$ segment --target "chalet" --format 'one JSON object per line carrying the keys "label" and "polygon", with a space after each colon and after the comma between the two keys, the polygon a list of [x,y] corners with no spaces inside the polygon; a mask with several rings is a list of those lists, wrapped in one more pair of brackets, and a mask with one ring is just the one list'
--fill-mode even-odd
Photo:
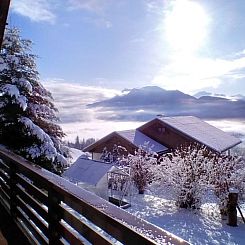
{"label": "chalet", "polygon": [[112,133],[106,136],[85,148],[84,151],[92,153],[92,158],[96,160],[100,159],[101,154],[104,148],[106,147],[108,151],[112,151],[112,149],[115,144],[125,147],[129,153],[133,153],[140,146],[147,142],[149,147],[154,151],[160,154],[164,153],[177,148],[181,145],[196,142],[205,146],[211,150],[218,153],[223,153],[242,142],[241,140],[219,129],[196,117],[190,116],[178,116],[174,117],[168,117],[156,118],[146,123],[134,130],[118,131]]}
{"label": "chalet", "polygon": [[133,154],[135,151],[140,145],[144,145],[145,142],[147,142],[149,147],[154,151],[160,154],[168,151],[168,148],[151,138],[136,129],[137,130],[129,130],[112,132],[112,133],[106,136],[94,143],[83,149],[85,151],[89,151],[92,155],[92,159],[97,160],[99,160],[103,150],[105,147],[108,151],[112,151],[114,145],[122,146],[126,148],[129,153]]}

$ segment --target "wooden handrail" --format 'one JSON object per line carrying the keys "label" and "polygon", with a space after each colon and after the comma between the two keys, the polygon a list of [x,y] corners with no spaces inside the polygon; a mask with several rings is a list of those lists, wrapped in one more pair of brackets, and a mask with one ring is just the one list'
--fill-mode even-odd
{"label": "wooden handrail", "polygon": [[0,3],[0,49],[1,49],[4,33],[5,28],[6,24],[6,22],[8,14],[10,2],[10,0],[1,0]]}
{"label": "wooden handrail", "polygon": [[62,244],[66,242],[73,244],[83,244],[86,239],[93,244],[113,244],[118,241],[124,244],[188,244],[187,242],[162,229],[147,222],[121,209],[101,198],[71,183],[63,178],[34,165],[21,157],[5,149],[0,149],[0,181],[0,201],[11,215],[13,219],[32,243],[51,244]]}

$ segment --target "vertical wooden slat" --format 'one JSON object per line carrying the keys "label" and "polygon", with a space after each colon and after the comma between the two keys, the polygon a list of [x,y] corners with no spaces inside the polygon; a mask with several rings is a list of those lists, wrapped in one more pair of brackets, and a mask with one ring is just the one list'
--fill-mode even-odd
{"label": "vertical wooden slat", "polygon": [[49,243],[52,244],[56,244],[60,241],[61,235],[58,231],[59,231],[59,224],[62,218],[62,214],[59,211],[59,206],[61,202],[60,198],[59,200],[59,196],[51,187],[48,191],[48,233]]}
{"label": "vertical wooden slat", "polygon": [[12,163],[11,166],[9,174],[10,180],[9,179],[10,195],[10,211],[11,215],[15,220],[16,218],[16,213],[17,201],[16,197],[17,193],[16,186],[17,183],[16,178],[16,167],[14,163]]}

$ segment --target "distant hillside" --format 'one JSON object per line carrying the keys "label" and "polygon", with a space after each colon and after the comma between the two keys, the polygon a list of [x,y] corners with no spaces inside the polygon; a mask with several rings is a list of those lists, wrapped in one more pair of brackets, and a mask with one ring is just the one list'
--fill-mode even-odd
{"label": "distant hillside", "polygon": [[130,90],[127,94],[119,96],[116,96],[110,99],[105,100],[91,104],[88,105],[88,107],[94,107],[98,106],[107,107],[113,106],[114,107],[128,107],[128,106],[132,107],[139,106],[143,108],[143,106],[168,104],[171,103],[178,104],[176,103],[181,103],[189,101],[196,100],[197,99],[189,95],[183,93],[177,90],[165,90],[156,86],[147,86],[149,87],[144,87],[140,89],[134,89]]}
{"label": "distant hillside", "polygon": [[203,118],[245,118],[245,101],[241,95],[235,97],[230,99],[225,98],[222,96],[215,97],[206,92],[202,92],[200,99],[177,90],[165,90],[156,86],[149,86],[138,89],[127,90],[127,92],[120,96],[116,96],[112,98],[87,105],[88,108],[100,108],[97,111],[97,118],[111,120],[140,120],[144,121],[156,116],[158,114],[162,114],[167,116],[180,115],[191,115]]}
{"label": "distant hillside", "polygon": [[228,96],[224,94],[212,94],[211,92],[201,91],[193,95],[194,97],[198,99],[204,96],[208,96],[215,97],[224,98],[232,100],[244,100],[245,102],[245,96],[240,94],[229,96]]}

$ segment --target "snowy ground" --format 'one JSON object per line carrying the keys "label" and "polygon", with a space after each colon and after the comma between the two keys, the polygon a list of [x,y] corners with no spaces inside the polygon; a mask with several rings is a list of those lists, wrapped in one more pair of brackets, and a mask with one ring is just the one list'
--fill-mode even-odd
{"label": "snowy ground", "polygon": [[[132,207],[126,210],[127,211],[140,217],[194,244],[222,244],[226,245],[239,244],[245,244],[245,224],[242,223],[241,217],[238,218],[238,227],[229,227],[226,220],[221,220],[217,206],[213,202],[202,206],[200,210],[195,212],[183,209],[177,209],[174,203],[173,199],[168,191],[162,194],[156,193],[156,189],[152,186],[144,195],[134,194],[132,198]],[[243,212],[245,215],[245,205],[242,205]]]}
{"label": "snowy ground", "polygon": [[[239,214],[238,223],[238,227],[231,227],[226,224],[228,220],[222,220],[219,214],[218,208],[216,204],[215,199],[212,195],[205,196],[206,198],[205,203],[199,211],[192,211],[176,208],[172,195],[170,190],[163,187],[160,191],[156,186],[150,186],[144,195],[140,195],[135,192],[134,193],[131,201],[132,207],[126,210],[127,211],[148,221],[194,244],[213,244],[218,245],[225,244],[233,245],[238,244],[240,245],[245,244],[245,227]],[[73,163],[84,153],[78,149],[71,148],[72,162]],[[244,216],[245,214],[245,202],[241,206]],[[207,199],[209,202],[207,205]]]}

